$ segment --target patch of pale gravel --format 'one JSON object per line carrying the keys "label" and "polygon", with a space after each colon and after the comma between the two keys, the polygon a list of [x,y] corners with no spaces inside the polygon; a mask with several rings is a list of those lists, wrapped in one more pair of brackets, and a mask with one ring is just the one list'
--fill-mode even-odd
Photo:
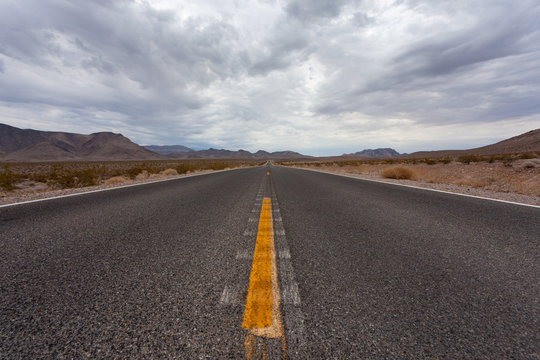
{"label": "patch of pale gravel", "polygon": [[128,180],[124,182],[112,184],[102,184],[94,186],[75,188],[48,190],[41,189],[40,187],[33,191],[28,188],[25,190],[18,190],[11,192],[4,192],[0,191],[0,205],[5,205],[36,200],[39,200],[56,197],[83,193],[132,185],[155,182],[157,181],[168,180],[199,175],[217,171],[211,170],[204,170],[202,171],[196,171],[188,174],[184,174],[169,176],[159,174],[152,175],[145,179]]}
{"label": "patch of pale gravel", "polygon": [[373,180],[381,182],[398,184],[443,191],[460,194],[463,194],[513,202],[532,205],[540,206],[540,197],[538,196],[513,193],[500,192],[478,188],[450,184],[430,183],[414,180],[401,180],[384,178],[380,176],[362,174],[340,171],[336,169],[314,169],[311,167],[298,167],[300,168],[332,174],[343,175],[360,179]]}

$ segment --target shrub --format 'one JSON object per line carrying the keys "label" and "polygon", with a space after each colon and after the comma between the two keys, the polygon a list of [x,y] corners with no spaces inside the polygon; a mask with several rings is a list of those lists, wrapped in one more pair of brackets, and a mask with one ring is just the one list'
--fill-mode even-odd
{"label": "shrub", "polygon": [[170,176],[178,175],[178,174],[177,170],[170,168],[167,169],[163,171],[163,175]]}
{"label": "shrub", "polygon": [[93,186],[97,184],[97,174],[95,170],[96,169],[85,169],[79,171],[75,173],[78,181],[77,180],[77,185],[80,186]]}
{"label": "shrub", "polygon": [[139,166],[134,166],[136,167],[132,167],[126,170],[126,174],[132,179],[135,179],[143,170],[143,168]]}
{"label": "shrub", "polygon": [[106,180],[104,183],[108,185],[113,184],[118,184],[126,182],[126,181],[130,179],[127,178],[122,176],[115,176]]}
{"label": "shrub", "polygon": [[472,162],[480,162],[482,159],[479,157],[475,155],[464,155],[458,157],[458,161],[464,164],[469,164]]}
{"label": "shrub", "polygon": [[226,163],[220,162],[214,162],[216,163],[211,163],[208,168],[212,170],[221,170],[225,169],[230,166]]}
{"label": "shrub", "polygon": [[502,155],[493,155],[489,157],[488,160],[489,163],[492,163],[496,161],[503,161],[505,157]]}
{"label": "shrub", "polygon": [[523,153],[518,156],[518,159],[532,159],[536,157],[533,154],[529,153]]}
{"label": "shrub", "polygon": [[534,168],[536,167],[536,163],[532,161],[528,161],[523,163],[522,167],[527,169]]}
{"label": "shrub", "polygon": [[149,178],[150,175],[147,170],[143,170],[137,175],[136,175],[135,179],[138,180],[143,180]]}
{"label": "shrub", "polygon": [[183,174],[193,170],[193,166],[188,164],[182,163],[179,164],[175,167],[177,168],[175,168],[178,174]]}
{"label": "shrub", "polygon": [[57,183],[63,188],[71,188],[75,187],[78,181],[74,173],[70,172],[62,174],[57,177]]}
{"label": "shrub", "polygon": [[397,167],[388,168],[384,170],[383,170],[381,174],[384,178],[401,179],[412,179],[415,177],[414,172],[409,169],[405,167],[399,166]]}
{"label": "shrub", "polygon": [[10,171],[6,169],[2,170],[4,171],[0,171],[0,187],[5,190],[8,191],[14,190],[15,188],[14,184],[17,180],[17,178],[15,174]]}
{"label": "shrub", "polygon": [[49,177],[45,174],[41,174],[37,173],[39,174],[32,174],[28,177],[32,180],[37,182],[46,183],[49,181]]}

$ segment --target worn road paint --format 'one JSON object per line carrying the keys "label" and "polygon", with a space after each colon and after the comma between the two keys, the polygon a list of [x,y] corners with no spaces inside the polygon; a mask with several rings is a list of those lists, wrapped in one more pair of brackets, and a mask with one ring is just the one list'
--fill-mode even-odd
{"label": "worn road paint", "polygon": [[222,294],[220,298],[220,305],[234,305],[240,303],[240,299],[241,297],[239,291],[239,286],[227,285],[226,285]]}
{"label": "worn road paint", "polygon": [[280,310],[280,297],[277,277],[276,256],[274,241],[271,198],[264,198],[262,202],[257,235],[244,313],[242,327],[249,330],[244,344],[246,357],[251,360],[255,351],[253,347],[257,342],[255,337],[270,338],[282,338],[282,356],[286,358],[284,333]]}
{"label": "worn road paint", "polygon": [[243,250],[238,250],[236,253],[236,259],[241,259],[252,260],[251,255],[247,249]]}

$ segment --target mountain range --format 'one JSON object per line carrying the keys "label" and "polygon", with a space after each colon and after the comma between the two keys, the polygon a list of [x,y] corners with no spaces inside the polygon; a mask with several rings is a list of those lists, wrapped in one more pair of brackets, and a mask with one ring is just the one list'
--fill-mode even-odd
{"label": "mountain range", "polygon": [[255,153],[243,150],[234,151],[222,149],[210,149],[197,151],[181,145],[150,145],[143,147],[134,143],[123,135],[110,132],[100,132],[87,135],[74,133],[41,131],[30,129],[23,129],[0,123],[0,161],[111,161],[134,160],[157,160],[195,158],[202,159],[279,159],[308,158],[310,157],[293,151],[268,152],[260,150]]}
{"label": "mountain range", "polygon": [[172,156],[183,155],[187,153],[193,152],[196,151],[188,147],[181,145],[145,145],[144,147],[149,150],[156,153],[168,156]]}
{"label": "mountain range", "polygon": [[367,149],[351,154],[344,154],[345,156],[349,155],[362,157],[367,158],[388,158],[397,157],[401,155],[403,155],[391,148],[380,148],[376,149]]}
{"label": "mountain range", "polygon": [[450,150],[424,151],[416,152],[406,155],[407,158],[426,158],[455,157],[463,155],[474,155],[479,156],[517,153],[540,152],[540,129],[536,129],[526,133],[506,139],[497,143],[481,147],[465,150]]}
{"label": "mountain range", "polygon": [[[0,161],[106,161],[139,160],[194,159],[308,159],[313,157],[290,151],[269,152],[261,150],[254,153],[244,150],[235,151],[220,149],[194,150],[182,145],[149,145],[145,147],[136,144],[122,135],[110,132],[100,132],[87,135],[74,133],[41,131],[29,129],[22,129],[0,123]],[[494,144],[482,147],[466,150],[423,151],[410,154],[401,154],[390,148],[368,149],[351,154],[345,154],[341,157],[386,158],[405,157],[409,158],[452,157],[463,155],[490,155],[511,153],[540,152],[540,129],[536,129]]]}
{"label": "mountain range", "polygon": [[63,132],[52,132],[27,129],[21,129],[4,124],[0,124],[0,160],[19,161],[46,161],[113,160],[151,160],[164,159],[165,157],[150,151],[134,143],[123,135],[110,132],[100,132],[87,135]]}
{"label": "mountain range", "polygon": [[145,148],[160,154],[165,155],[171,158],[189,158],[212,159],[216,158],[239,159],[277,159],[310,158],[310,156],[291,151],[268,152],[263,150],[259,150],[254,153],[241,149],[236,151],[221,149],[210,148],[210,149],[197,151],[182,145],[147,145]]}

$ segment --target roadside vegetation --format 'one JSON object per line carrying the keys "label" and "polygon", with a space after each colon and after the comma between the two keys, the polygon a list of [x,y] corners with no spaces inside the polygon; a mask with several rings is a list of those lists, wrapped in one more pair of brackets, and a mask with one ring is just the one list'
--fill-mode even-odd
{"label": "roadside vegetation", "polygon": [[399,167],[394,167],[388,168],[383,170],[381,174],[384,178],[399,179],[414,179],[415,175],[411,169],[401,166],[397,166]]}
{"label": "roadside vegetation", "polygon": [[341,158],[298,162],[286,161],[280,163],[280,165],[318,169],[329,172],[349,174],[369,178],[382,178],[400,181],[413,181],[434,184],[452,185],[501,192],[522,194],[532,196],[540,196],[540,152],[482,156],[473,155],[439,158],[401,158],[379,159],[345,159]]}
{"label": "roadside vegetation", "polygon": [[261,161],[249,160],[220,160],[210,160],[124,161],[98,162],[56,162],[4,163],[0,168],[0,189],[5,195],[18,190],[30,190],[35,189],[52,190],[87,187],[89,186],[119,184],[138,180],[155,179],[202,171],[217,170],[239,167],[261,165]]}
{"label": "roadside vegetation", "polygon": [[466,155],[455,157],[423,158],[387,158],[365,159],[339,159],[303,161],[283,161],[279,162],[280,165],[289,166],[315,166],[315,167],[336,165],[341,167],[346,166],[375,165],[410,164],[414,165],[419,164],[435,165],[436,164],[449,164],[453,162],[458,162],[463,164],[467,164],[485,162],[489,163],[502,162],[503,164],[511,166],[512,163],[518,160],[529,159],[536,159],[540,158],[540,152],[522,153],[498,155]]}

